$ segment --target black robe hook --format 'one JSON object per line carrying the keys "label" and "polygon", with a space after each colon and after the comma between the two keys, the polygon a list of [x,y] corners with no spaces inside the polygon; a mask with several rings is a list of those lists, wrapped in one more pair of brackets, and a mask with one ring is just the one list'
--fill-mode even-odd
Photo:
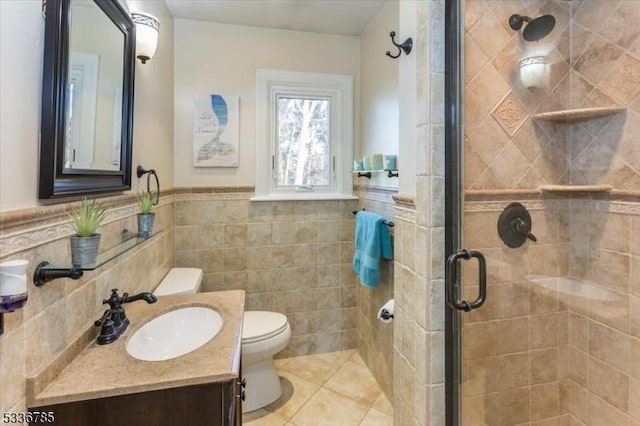
{"label": "black robe hook", "polygon": [[393,30],[390,33],[391,40],[394,46],[398,47],[398,54],[394,56],[387,50],[386,55],[392,58],[398,58],[401,54],[403,50],[407,56],[411,52],[412,48],[412,38],[408,38],[401,44],[397,44],[394,39],[396,34]]}

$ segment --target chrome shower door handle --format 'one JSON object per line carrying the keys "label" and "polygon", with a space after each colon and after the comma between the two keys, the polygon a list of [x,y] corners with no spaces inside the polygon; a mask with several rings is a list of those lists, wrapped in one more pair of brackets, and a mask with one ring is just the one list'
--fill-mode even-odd
{"label": "chrome shower door handle", "polygon": [[[461,310],[467,312],[480,307],[484,304],[486,297],[486,262],[484,257],[481,252],[473,250],[464,249],[449,256],[446,261],[445,280],[445,294],[447,303],[451,308]],[[474,258],[478,259],[479,267],[479,292],[476,300],[472,302],[468,302],[464,300],[459,300],[456,291],[456,284],[458,280],[458,261],[462,259],[466,261]]]}

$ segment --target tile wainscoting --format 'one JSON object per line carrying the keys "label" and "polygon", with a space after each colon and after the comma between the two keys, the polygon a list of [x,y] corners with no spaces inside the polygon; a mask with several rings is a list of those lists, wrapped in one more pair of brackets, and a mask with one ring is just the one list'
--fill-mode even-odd
{"label": "tile wainscoting", "polygon": [[356,280],[351,268],[353,254],[354,218],[352,211],[358,207],[358,200],[338,201],[249,201],[253,192],[245,191],[214,192],[203,189],[187,191],[180,189],[176,195],[175,208],[176,239],[175,252],[176,266],[203,268],[204,274],[202,291],[241,289],[247,291],[247,310],[272,310],[286,314],[292,327],[292,337],[289,346],[277,356],[284,357],[350,349],[357,346],[357,319]]}
{"label": "tile wainscoting", "polygon": [[[88,272],[79,280],[59,279],[37,288],[31,281],[28,285],[29,299],[24,309],[4,315],[4,333],[0,338],[0,381],[2,388],[0,395],[0,412],[25,412],[26,378],[35,375],[53,362],[64,349],[93,327],[93,321],[99,318],[104,309],[102,302],[114,288],[131,293],[152,290],[173,265],[174,241],[173,225],[174,221],[173,193],[166,190],[156,211],[156,228],[164,230],[161,234],[94,271]],[[68,237],[73,231],[65,212],[70,203],[0,213],[0,261],[23,258],[30,261],[27,277],[32,277],[37,264],[46,260],[53,264],[68,263],[70,256]],[[103,237],[101,246],[107,248],[115,245],[123,229],[136,230],[137,203],[133,194],[100,199],[109,210],[109,216],[99,230]]]}

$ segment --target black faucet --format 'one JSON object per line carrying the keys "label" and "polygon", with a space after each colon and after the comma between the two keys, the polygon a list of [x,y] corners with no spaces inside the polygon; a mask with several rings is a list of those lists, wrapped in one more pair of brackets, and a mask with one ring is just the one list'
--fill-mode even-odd
{"label": "black faucet", "polygon": [[103,304],[108,304],[110,309],[107,309],[99,320],[95,321],[95,326],[101,326],[101,332],[97,339],[97,343],[101,345],[111,343],[118,339],[124,332],[130,323],[126,315],[122,304],[144,299],[149,304],[157,302],[156,296],[151,293],[147,292],[140,293],[136,295],[130,296],[125,292],[121,298],[118,294],[118,289],[113,289],[109,299],[103,300]]}
{"label": "black faucet", "polygon": [[139,300],[145,300],[148,304],[154,303],[157,301],[157,297],[152,293],[148,292],[143,292],[136,295],[130,296],[125,292],[122,297],[122,303],[126,303],[133,302]]}

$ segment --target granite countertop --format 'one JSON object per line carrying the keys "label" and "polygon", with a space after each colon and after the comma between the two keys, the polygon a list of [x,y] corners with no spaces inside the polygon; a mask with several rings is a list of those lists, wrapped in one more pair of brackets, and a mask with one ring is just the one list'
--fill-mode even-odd
{"label": "granite countertop", "polygon": [[[115,343],[99,345],[92,341],[70,360],[64,368],[53,378],[51,373],[45,372],[27,380],[27,404],[29,408],[142,392],[224,381],[239,377],[241,341],[245,294],[243,290],[233,290],[190,295],[158,297],[158,302],[151,304],[140,301],[125,305],[127,316],[131,323],[126,331]],[[222,316],[224,323],[218,334],[206,344],[196,350],[176,358],[164,361],[142,361],[134,358],[126,352],[126,342],[140,327],[153,318],[172,310],[190,306],[211,307]],[[62,363],[59,359],[51,363]]]}

